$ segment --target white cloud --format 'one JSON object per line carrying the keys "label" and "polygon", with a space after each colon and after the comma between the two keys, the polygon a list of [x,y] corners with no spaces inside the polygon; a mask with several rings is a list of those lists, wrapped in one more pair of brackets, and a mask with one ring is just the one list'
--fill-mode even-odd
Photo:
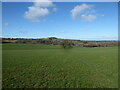
{"label": "white cloud", "polygon": [[95,15],[89,15],[91,14],[87,15],[81,15],[80,18],[86,21],[91,21],[97,18],[96,17]]}
{"label": "white cloud", "polygon": [[4,26],[9,26],[11,24],[7,23],[4,23]]}
{"label": "white cloud", "polygon": [[54,4],[50,1],[46,0],[40,0],[40,2],[37,1],[37,0],[33,0],[35,1],[33,6],[28,7],[28,11],[25,12],[24,17],[29,20],[33,22],[39,22],[40,20],[39,19],[44,17],[48,15],[50,12],[47,7],[49,7],[53,5]]}
{"label": "white cloud", "polygon": [[43,18],[43,22],[46,22],[48,20],[44,19]]}
{"label": "white cloud", "polygon": [[19,34],[23,34],[24,35],[28,34],[28,31],[19,31]]}
{"label": "white cloud", "polygon": [[101,16],[104,17],[106,15],[102,14]]}
{"label": "white cloud", "polygon": [[51,1],[47,0],[33,0],[35,1],[34,4],[35,6],[40,7],[48,7],[53,6],[53,3]]}
{"label": "white cloud", "polygon": [[30,20],[34,22],[39,22],[39,18],[41,18],[48,15],[49,14],[49,10],[47,8],[43,8],[37,7],[31,6],[33,7],[28,7],[28,11],[25,12],[25,18]]}
{"label": "white cloud", "polygon": [[64,33],[66,31],[62,30],[61,29],[60,33]]}
{"label": "white cloud", "polygon": [[96,17],[96,16],[91,14],[95,13],[95,10],[93,9],[93,5],[83,4],[79,5],[78,5],[73,8],[70,12],[71,12],[73,20],[74,19],[79,19],[77,18],[82,19],[86,21],[91,21],[97,18]]}
{"label": "white cloud", "polygon": [[59,9],[57,8],[53,8],[52,11],[55,12]]}
{"label": "white cloud", "polygon": [[78,5],[74,7],[71,11],[73,19],[74,18],[75,19],[79,17],[79,13],[80,14],[84,12],[86,11],[84,10],[90,9],[90,6],[86,4],[81,4],[83,5]]}

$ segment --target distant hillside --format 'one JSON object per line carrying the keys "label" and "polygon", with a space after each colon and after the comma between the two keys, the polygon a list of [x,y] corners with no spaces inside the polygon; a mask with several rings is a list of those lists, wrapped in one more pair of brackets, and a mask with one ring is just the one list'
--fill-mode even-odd
{"label": "distant hillside", "polygon": [[64,40],[67,40],[72,43],[72,46],[89,47],[107,47],[118,46],[118,41],[91,41],[77,40],[66,39],[62,39],[54,37],[49,37],[47,38],[33,39],[18,38],[2,38],[2,41],[0,42],[5,43],[27,43],[25,44],[29,43],[34,44],[39,44],[54,45],[62,45]]}

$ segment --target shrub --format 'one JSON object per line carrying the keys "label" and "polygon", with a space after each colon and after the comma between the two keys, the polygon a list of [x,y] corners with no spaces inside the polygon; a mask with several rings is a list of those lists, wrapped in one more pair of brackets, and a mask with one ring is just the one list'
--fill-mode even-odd
{"label": "shrub", "polygon": [[62,44],[63,48],[72,48],[73,47],[73,43],[69,40],[63,40]]}

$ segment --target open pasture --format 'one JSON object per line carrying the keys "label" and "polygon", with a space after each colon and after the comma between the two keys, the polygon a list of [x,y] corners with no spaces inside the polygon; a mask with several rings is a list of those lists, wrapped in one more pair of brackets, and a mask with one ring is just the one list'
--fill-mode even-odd
{"label": "open pasture", "polygon": [[95,48],[79,47],[74,47],[70,49],[64,49],[60,46],[55,46],[36,44],[3,44],[3,59],[2,63],[3,69],[3,88],[117,88],[118,86],[118,48],[116,47],[99,47]]}

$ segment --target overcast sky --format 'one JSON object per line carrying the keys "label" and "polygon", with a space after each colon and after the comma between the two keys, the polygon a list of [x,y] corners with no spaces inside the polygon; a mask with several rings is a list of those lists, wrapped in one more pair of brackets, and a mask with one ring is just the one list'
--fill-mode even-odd
{"label": "overcast sky", "polygon": [[3,21],[3,37],[10,38],[41,38],[54,37],[72,39],[92,40],[117,40],[118,34],[118,7],[117,2],[91,2],[87,3],[87,2],[49,2],[45,3],[37,2],[11,2],[4,2],[2,7]]}

